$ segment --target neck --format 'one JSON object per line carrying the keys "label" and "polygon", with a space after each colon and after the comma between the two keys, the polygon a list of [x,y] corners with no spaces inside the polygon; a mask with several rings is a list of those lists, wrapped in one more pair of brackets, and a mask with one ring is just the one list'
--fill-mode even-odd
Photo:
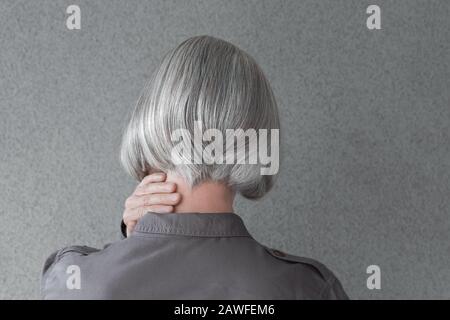
{"label": "neck", "polygon": [[181,213],[193,212],[204,213],[227,213],[234,212],[233,205],[235,193],[232,189],[225,184],[217,182],[213,182],[207,181],[195,186],[196,187],[191,188],[182,177],[170,172],[167,175],[166,181],[175,183],[177,187],[177,191],[181,196],[181,200],[179,204],[174,207],[174,213]]}

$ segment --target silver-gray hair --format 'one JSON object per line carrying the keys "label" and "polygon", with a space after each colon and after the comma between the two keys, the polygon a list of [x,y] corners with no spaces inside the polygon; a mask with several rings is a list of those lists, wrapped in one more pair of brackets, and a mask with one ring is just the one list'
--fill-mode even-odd
{"label": "silver-gray hair", "polygon": [[277,106],[272,90],[264,74],[253,58],[241,49],[226,41],[209,36],[198,36],[187,39],[166,55],[141,94],[124,134],[121,149],[121,162],[127,172],[140,181],[145,176],[154,171],[174,172],[185,178],[191,186],[207,180],[224,182],[245,197],[251,199],[260,198],[271,189],[276,175],[260,175],[260,164],[192,164],[174,165],[170,154],[176,143],[170,137],[174,130],[182,128],[192,133],[196,122],[201,121],[205,129],[220,129],[223,133],[227,129],[276,129],[280,128]]}

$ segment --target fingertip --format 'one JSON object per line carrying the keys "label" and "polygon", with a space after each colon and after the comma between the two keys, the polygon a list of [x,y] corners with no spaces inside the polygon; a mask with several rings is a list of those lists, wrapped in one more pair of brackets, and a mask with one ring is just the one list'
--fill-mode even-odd
{"label": "fingertip", "polygon": [[154,173],[153,176],[156,181],[164,181],[166,178],[166,176],[164,172],[156,172],[158,173]]}
{"label": "fingertip", "polygon": [[174,201],[179,201],[181,198],[181,194],[179,193],[175,193],[177,192],[173,193],[173,197]]}
{"label": "fingertip", "polygon": [[167,186],[167,191],[172,192],[176,191],[176,184],[172,182],[166,182]]}

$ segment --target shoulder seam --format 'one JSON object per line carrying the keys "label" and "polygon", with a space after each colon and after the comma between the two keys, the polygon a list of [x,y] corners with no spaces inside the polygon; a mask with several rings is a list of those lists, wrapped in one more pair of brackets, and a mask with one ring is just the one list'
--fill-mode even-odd
{"label": "shoulder seam", "polygon": [[99,251],[99,249],[93,248],[86,246],[73,245],[71,246],[65,247],[58,252],[57,256],[58,260],[62,255],[66,253],[73,252],[79,253],[83,255],[87,255],[91,253],[93,253]]}
{"label": "shoulder seam", "polygon": [[[289,262],[301,264],[306,265],[315,269],[317,273],[321,276],[324,282],[328,283],[333,277],[332,272],[322,263],[311,258],[304,257],[291,255],[290,254],[286,254],[278,250],[267,247],[265,247],[270,254],[278,259],[283,260]],[[281,255],[275,254],[275,252],[280,252]]]}

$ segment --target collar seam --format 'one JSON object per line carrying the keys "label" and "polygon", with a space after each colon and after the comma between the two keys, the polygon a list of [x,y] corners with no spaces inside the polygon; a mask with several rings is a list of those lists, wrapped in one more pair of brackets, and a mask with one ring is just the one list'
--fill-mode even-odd
{"label": "collar seam", "polygon": [[173,235],[205,237],[250,237],[249,233],[243,232],[240,233],[236,232],[196,232],[188,231],[184,229],[170,228],[166,229],[154,228],[145,228],[141,227],[139,228],[135,228],[134,232],[144,234],[154,234]]}

